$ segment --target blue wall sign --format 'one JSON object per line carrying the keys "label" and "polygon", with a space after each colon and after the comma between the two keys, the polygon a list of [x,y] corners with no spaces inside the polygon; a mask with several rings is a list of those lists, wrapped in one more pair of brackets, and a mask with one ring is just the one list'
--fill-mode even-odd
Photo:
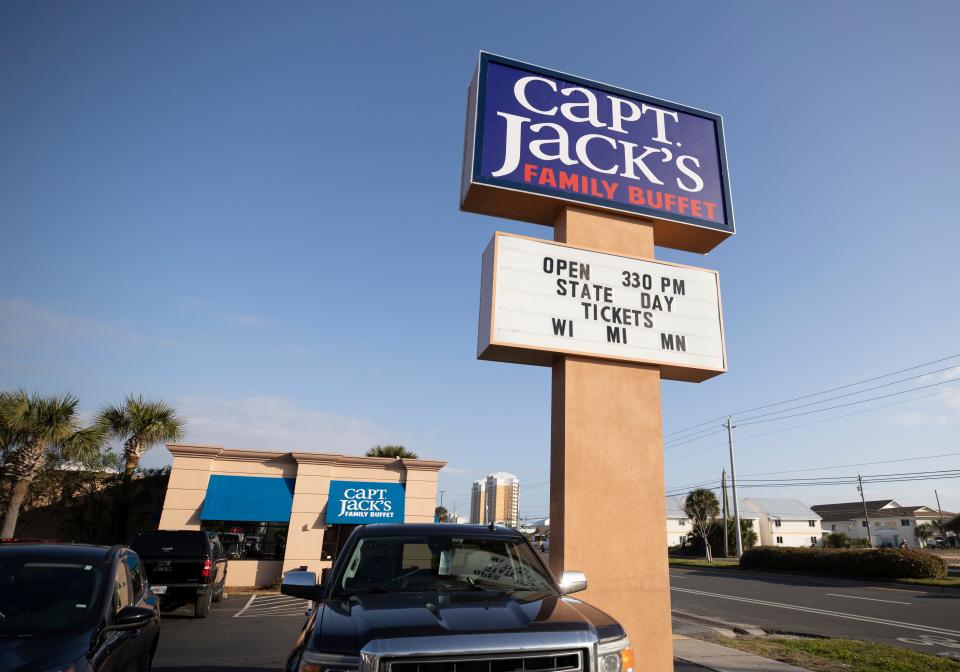
{"label": "blue wall sign", "polygon": [[339,481],[330,481],[330,486],[326,514],[326,523],[335,524],[404,523],[405,488],[402,484],[392,483]]}
{"label": "blue wall sign", "polygon": [[705,252],[734,232],[721,119],[718,115],[482,52],[470,93],[462,198],[462,209],[551,225],[564,201],[594,206],[671,223],[655,228],[656,244]]}

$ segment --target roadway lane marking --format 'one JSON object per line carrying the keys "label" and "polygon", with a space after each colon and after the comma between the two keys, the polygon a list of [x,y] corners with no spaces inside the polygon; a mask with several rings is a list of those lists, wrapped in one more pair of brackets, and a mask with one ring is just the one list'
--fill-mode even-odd
{"label": "roadway lane marking", "polygon": [[954,636],[960,636],[960,632],[936,627],[852,614],[796,605],[759,600],[755,599],[688,589],[672,587],[672,591],[681,592],[760,605],[836,617],[846,619],[904,628],[914,630],[936,634]]}
{"label": "roadway lane marking", "polygon": [[848,595],[827,593],[826,595],[830,596],[846,598],[879,602],[895,604],[906,605],[912,605],[908,602],[895,601],[874,598],[870,598]]}

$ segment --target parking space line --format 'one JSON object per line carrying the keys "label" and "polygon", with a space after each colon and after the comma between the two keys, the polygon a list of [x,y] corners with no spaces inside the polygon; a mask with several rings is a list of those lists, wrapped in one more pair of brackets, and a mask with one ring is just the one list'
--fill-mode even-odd
{"label": "parking space line", "polygon": [[256,595],[251,595],[251,597],[240,611],[236,613],[233,617],[238,617],[242,615],[253,603],[256,598]]}

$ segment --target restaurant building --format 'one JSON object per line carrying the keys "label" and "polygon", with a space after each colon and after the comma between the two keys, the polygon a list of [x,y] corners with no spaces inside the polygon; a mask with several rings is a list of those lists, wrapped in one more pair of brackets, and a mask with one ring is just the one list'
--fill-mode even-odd
{"label": "restaurant building", "polygon": [[316,572],[330,566],[339,547],[357,524],[433,522],[438,472],[447,464],[441,461],[365,457],[313,452],[276,452],[229,449],[220,446],[166,445],[173,458],[172,466],[158,529],[188,529],[220,532],[230,557],[227,586],[267,586],[289,569],[304,567]]}

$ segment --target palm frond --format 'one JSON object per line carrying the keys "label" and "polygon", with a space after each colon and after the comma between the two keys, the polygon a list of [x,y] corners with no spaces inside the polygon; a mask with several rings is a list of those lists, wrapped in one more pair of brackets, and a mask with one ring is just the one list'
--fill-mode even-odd
{"label": "palm frond", "polygon": [[405,459],[418,459],[417,454],[410,451],[403,446],[399,445],[378,445],[371,448],[367,451],[366,456],[372,457],[400,458]]}
{"label": "palm frond", "polygon": [[95,423],[91,426],[79,429],[63,440],[60,446],[60,450],[64,457],[82,462],[88,462],[99,458],[109,436],[102,426]]}

